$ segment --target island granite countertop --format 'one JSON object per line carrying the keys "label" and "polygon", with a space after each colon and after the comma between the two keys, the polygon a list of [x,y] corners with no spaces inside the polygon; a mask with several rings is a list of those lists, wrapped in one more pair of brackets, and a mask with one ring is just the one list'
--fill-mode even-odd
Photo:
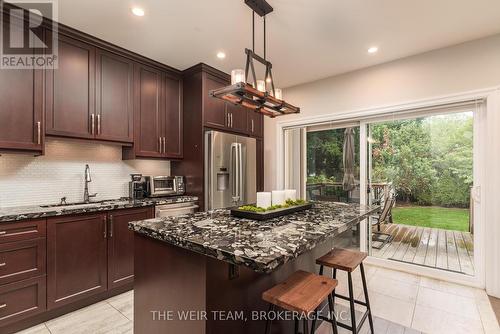
{"label": "island granite countertop", "polygon": [[57,216],[69,215],[113,210],[120,209],[132,208],[166,204],[197,201],[199,198],[192,196],[177,196],[173,197],[148,198],[137,200],[132,200],[125,198],[113,200],[107,200],[85,204],[80,204],[50,207],[37,205],[0,208],[0,223],[5,222],[13,222],[21,220],[43,218]]}
{"label": "island granite countertop", "polygon": [[221,209],[176,217],[165,217],[133,222],[129,223],[129,228],[138,233],[179,247],[233,264],[245,266],[257,272],[269,273],[288,261],[314,248],[321,243],[342,233],[376,211],[379,207],[329,202],[315,202],[313,208],[281,217],[260,222],[231,216],[229,210]]}

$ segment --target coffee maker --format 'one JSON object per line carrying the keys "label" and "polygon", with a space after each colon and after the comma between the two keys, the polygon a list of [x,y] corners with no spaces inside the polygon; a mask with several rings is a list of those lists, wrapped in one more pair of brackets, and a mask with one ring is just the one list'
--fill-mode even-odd
{"label": "coffee maker", "polygon": [[130,174],[131,176],[131,180],[129,183],[129,197],[134,200],[146,198],[147,188],[147,184],[144,179],[142,175],[143,174]]}

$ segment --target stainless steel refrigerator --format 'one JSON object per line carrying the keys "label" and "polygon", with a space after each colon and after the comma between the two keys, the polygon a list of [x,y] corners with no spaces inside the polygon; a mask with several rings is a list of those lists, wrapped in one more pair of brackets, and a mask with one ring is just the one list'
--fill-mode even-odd
{"label": "stainless steel refrigerator", "polygon": [[205,154],[205,210],[233,207],[256,202],[256,140],[252,138],[215,131],[207,131],[205,134],[205,146],[204,150]]}

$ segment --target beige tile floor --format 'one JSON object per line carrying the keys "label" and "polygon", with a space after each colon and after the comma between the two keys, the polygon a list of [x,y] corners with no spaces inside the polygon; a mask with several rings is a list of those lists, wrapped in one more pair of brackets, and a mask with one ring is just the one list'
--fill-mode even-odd
{"label": "beige tile floor", "polygon": [[[484,334],[500,334],[500,328],[486,293],[482,290],[381,268],[367,266],[366,271],[372,308],[375,318],[376,334],[412,334],[416,333],[439,334]],[[49,321],[21,332],[23,334],[112,334],[133,333],[133,292],[128,292]],[[362,288],[359,272],[354,272],[354,290],[357,297],[362,300]],[[338,293],[346,294],[347,278],[345,273],[338,273],[339,284]],[[317,333],[324,334],[331,333],[331,327],[325,323],[318,329]],[[347,306],[347,302],[337,299],[341,307]],[[361,333],[367,333],[367,323]],[[339,333],[348,333],[342,329]]]}

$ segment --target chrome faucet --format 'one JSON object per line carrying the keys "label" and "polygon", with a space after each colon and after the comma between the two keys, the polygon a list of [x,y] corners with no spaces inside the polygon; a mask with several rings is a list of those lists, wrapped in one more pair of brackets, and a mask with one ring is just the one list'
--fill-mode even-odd
{"label": "chrome faucet", "polygon": [[85,178],[84,197],[84,203],[90,203],[90,198],[96,197],[97,195],[97,193],[96,193],[89,195],[88,186],[89,183],[92,182],[90,171],[90,168],[88,164],[86,164],[85,167]]}

